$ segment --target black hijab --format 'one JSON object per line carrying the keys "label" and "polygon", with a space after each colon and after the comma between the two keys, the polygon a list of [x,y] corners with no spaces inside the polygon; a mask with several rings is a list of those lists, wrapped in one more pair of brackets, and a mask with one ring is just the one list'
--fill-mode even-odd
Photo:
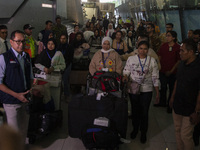
{"label": "black hijab", "polygon": [[36,61],[36,63],[39,63],[47,68],[50,68],[51,66],[51,60],[55,54],[56,52],[56,43],[55,39],[52,38],[48,40],[47,45],[48,43],[48,42],[52,41],[55,45],[55,49],[53,50],[49,50],[47,46],[46,49],[43,50],[37,58]]}

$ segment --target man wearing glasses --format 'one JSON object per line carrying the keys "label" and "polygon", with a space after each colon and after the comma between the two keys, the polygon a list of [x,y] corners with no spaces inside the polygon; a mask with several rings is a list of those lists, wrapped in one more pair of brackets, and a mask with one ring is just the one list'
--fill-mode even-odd
{"label": "man wearing glasses", "polygon": [[7,122],[10,126],[19,131],[22,133],[24,141],[25,141],[27,133],[28,124],[29,118],[29,116],[26,111],[27,105],[29,101],[29,94],[31,86],[31,81],[33,78],[32,68],[31,64],[31,60],[29,55],[23,51],[25,42],[24,33],[21,31],[17,30],[13,32],[12,32],[10,41],[11,45],[10,49],[4,53],[0,55],[0,102],[3,103],[7,118]]}
{"label": "man wearing glasses", "polygon": [[8,27],[4,25],[0,25],[0,54],[4,53],[5,52],[10,49],[11,46],[9,40],[7,38],[8,33],[7,28]]}

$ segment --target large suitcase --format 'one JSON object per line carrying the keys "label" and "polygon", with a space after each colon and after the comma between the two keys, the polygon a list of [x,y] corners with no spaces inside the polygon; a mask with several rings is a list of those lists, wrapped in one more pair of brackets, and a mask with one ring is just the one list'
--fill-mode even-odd
{"label": "large suitcase", "polygon": [[121,137],[126,138],[127,123],[128,117],[128,106],[127,101],[121,98],[117,98],[112,96],[101,97],[101,100],[96,100],[96,95],[92,95],[94,96],[84,96],[71,99],[73,100],[69,103],[68,112],[69,110],[68,117],[68,122],[69,135],[74,138],[81,138],[81,134],[84,128],[85,129],[88,125],[92,125],[95,118],[101,117],[105,117],[109,119],[114,127],[116,128],[119,133]]}

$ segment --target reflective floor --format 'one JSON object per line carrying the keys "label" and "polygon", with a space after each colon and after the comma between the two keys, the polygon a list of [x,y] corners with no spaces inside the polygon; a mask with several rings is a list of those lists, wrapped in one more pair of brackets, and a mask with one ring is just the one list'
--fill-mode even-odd
{"label": "reflective floor", "polygon": [[[132,139],[130,144],[124,144],[120,145],[120,150],[176,150],[176,146],[174,130],[173,122],[172,118],[172,114],[167,114],[166,109],[167,108],[161,108],[153,107],[153,100],[150,107],[149,118],[149,128],[147,136],[147,140],[146,144],[141,144],[140,141],[140,134],[138,134],[137,138],[133,140]],[[72,138],[68,136],[67,125],[67,112],[68,106],[66,102],[62,101],[61,102],[61,107],[63,111],[64,115],[64,119],[62,127],[57,129],[45,137],[41,138],[36,141],[35,145],[41,146],[44,150],[85,150],[85,148],[80,139],[78,139]],[[128,124],[127,139],[130,139],[130,133],[132,130],[131,121],[130,118]],[[200,150],[200,146],[196,147],[195,146],[195,150]]]}

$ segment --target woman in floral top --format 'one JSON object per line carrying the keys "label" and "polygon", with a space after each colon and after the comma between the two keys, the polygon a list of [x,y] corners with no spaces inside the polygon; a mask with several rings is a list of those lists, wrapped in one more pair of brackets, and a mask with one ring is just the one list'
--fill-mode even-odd
{"label": "woman in floral top", "polygon": [[137,94],[139,95],[129,93],[131,103],[132,111],[132,124],[134,129],[131,134],[131,139],[135,139],[140,128],[141,133],[141,137],[140,139],[141,143],[145,143],[146,141],[146,135],[148,128],[148,112],[150,103],[152,98],[152,94],[153,86],[155,87],[156,93],[156,101],[159,101],[159,90],[158,86],[159,80],[159,72],[157,63],[155,59],[154,58],[147,55],[149,47],[149,43],[146,41],[141,41],[138,45],[138,55],[132,56],[129,57],[126,63],[126,65],[123,71],[124,78],[122,79],[128,81],[128,76],[130,80],[130,81],[134,81],[140,84],[140,94]]}
{"label": "woman in floral top", "polygon": [[114,51],[116,50],[110,49],[112,44],[112,39],[109,37],[104,37],[102,41],[102,49],[96,52],[92,59],[90,64],[89,67],[89,71],[92,76],[96,71],[105,71],[114,72],[114,71],[120,74],[121,74],[122,70],[122,62],[118,53]]}

